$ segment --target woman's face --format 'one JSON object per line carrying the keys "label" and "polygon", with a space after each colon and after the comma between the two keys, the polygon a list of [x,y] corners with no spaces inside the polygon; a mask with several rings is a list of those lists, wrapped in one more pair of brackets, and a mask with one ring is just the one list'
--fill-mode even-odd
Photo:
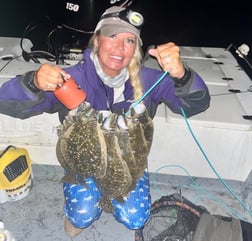
{"label": "woman's face", "polygon": [[131,33],[118,33],[120,34],[113,35],[108,37],[101,34],[97,36],[94,43],[97,48],[98,52],[97,52],[100,64],[105,74],[109,76],[113,77],[119,74],[122,69],[128,66],[134,54],[137,42],[137,39],[135,35]]}

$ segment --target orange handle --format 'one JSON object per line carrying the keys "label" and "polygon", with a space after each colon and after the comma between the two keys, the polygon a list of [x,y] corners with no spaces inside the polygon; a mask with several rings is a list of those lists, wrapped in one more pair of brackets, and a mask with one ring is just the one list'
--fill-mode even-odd
{"label": "orange handle", "polygon": [[80,88],[72,78],[69,78],[63,82],[62,86],[58,87],[54,92],[55,95],[58,99],[60,101],[69,109],[73,109],[79,106],[86,98],[86,94],[84,90]]}

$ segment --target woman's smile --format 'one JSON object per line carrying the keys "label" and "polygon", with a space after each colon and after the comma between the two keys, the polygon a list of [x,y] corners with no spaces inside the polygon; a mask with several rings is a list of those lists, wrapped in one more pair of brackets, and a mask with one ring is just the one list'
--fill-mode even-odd
{"label": "woman's smile", "polygon": [[134,55],[136,46],[136,36],[131,33],[121,33],[114,35],[107,37],[108,36],[99,35],[96,40],[96,43],[98,50],[99,61],[104,73],[109,76],[113,77],[119,74],[122,69],[128,66]]}

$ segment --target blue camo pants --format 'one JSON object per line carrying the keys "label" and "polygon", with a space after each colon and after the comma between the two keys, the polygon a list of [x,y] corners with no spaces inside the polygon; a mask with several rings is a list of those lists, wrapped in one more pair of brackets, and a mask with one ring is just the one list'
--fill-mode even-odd
{"label": "blue camo pants", "polygon": [[[98,205],[99,201],[101,197],[101,194],[95,183],[93,178],[85,178],[86,185],[64,183],[63,187],[65,199],[64,211],[67,219],[71,222],[72,225],[78,228],[86,228],[92,224],[96,220],[101,216],[102,210]],[[147,170],[146,170],[143,177],[138,179],[136,185],[135,189],[129,193],[129,194],[125,199],[124,203],[121,203],[114,199],[113,198],[112,202],[114,209],[113,215],[117,221],[123,224],[130,229],[138,229],[144,226],[145,223],[149,217],[151,208],[151,202],[149,182],[149,176]]]}

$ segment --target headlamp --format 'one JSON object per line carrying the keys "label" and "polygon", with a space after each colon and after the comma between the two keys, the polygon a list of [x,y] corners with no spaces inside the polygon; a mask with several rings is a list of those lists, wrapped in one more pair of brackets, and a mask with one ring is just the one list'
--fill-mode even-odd
{"label": "headlamp", "polygon": [[120,19],[129,23],[138,29],[143,25],[144,20],[143,16],[139,13],[138,12],[126,9],[125,10],[118,12],[111,13],[102,15],[100,19],[101,20],[107,18],[111,18],[115,17],[116,18],[120,18]]}
{"label": "headlamp", "polygon": [[14,201],[19,200],[25,197],[30,193],[32,186],[32,176],[31,161],[28,154],[27,150],[23,148],[19,148],[9,145],[0,155],[0,203],[8,201]]}

